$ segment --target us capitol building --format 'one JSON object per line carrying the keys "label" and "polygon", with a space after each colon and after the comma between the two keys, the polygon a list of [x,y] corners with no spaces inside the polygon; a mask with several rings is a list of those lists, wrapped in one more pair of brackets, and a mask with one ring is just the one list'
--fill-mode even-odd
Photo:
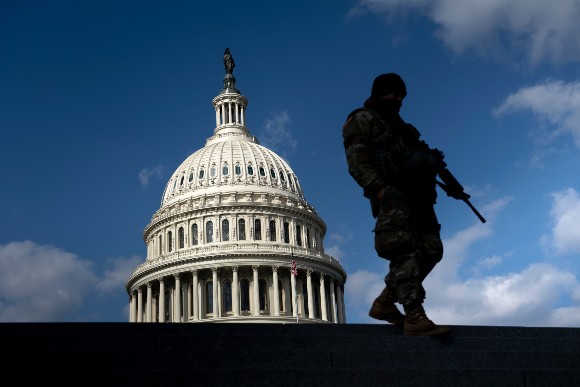
{"label": "us capitol building", "polygon": [[234,62],[227,48],[224,55],[225,70],[224,87],[212,101],[215,111],[216,126],[204,147],[187,157],[171,176],[163,194],[160,207],[144,230],[144,239],[147,251],[146,261],[134,270],[126,285],[130,301],[130,322],[168,322],[345,323],[344,286],[347,276],[339,261],[324,252],[325,223],[305,198],[298,179],[286,161],[272,151],[262,146],[245,125],[248,101],[236,87],[236,80],[233,74]]}

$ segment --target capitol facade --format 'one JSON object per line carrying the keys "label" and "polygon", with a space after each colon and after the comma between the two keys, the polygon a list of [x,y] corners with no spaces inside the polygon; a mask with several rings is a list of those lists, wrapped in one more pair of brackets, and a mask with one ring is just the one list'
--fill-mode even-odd
{"label": "capitol facade", "polygon": [[160,206],[145,229],[146,260],[133,271],[126,285],[130,304],[129,322],[170,322],[345,323],[344,286],[347,276],[339,261],[324,252],[325,223],[305,198],[299,180],[286,161],[271,150],[261,145],[245,126],[248,101],[236,87],[236,79],[233,75],[233,59],[226,49],[224,87],[212,101],[215,112],[216,127],[204,146],[186,158],[170,177],[163,194]]}

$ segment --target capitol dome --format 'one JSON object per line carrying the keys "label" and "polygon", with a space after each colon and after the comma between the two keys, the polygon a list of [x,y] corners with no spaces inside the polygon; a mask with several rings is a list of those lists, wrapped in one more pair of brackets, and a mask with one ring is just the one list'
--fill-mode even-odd
{"label": "capitol dome", "polygon": [[226,50],[224,88],[212,101],[215,111],[216,127],[204,146],[186,158],[171,176],[162,195],[161,204],[144,231],[144,240],[147,247],[147,259],[134,270],[126,285],[130,300],[130,322],[273,322],[346,323],[343,297],[346,273],[338,261],[324,252],[323,242],[327,226],[306,200],[298,179],[287,162],[271,150],[261,145],[244,124],[248,100],[237,89],[233,69],[226,60],[230,50]]}

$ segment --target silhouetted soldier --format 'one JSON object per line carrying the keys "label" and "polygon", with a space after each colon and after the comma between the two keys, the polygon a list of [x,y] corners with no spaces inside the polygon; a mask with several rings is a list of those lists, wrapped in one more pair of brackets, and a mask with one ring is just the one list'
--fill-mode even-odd
{"label": "silhouetted soldier", "polygon": [[[350,113],[343,127],[343,140],[349,173],[364,190],[364,196],[370,200],[373,215],[376,219],[375,229],[375,248],[379,256],[388,260],[390,270],[385,279],[385,288],[373,303],[368,316],[404,327],[404,335],[432,336],[450,332],[450,327],[436,325],[426,316],[423,303],[426,296],[422,282],[443,256],[443,247],[440,235],[440,226],[434,210],[436,198],[436,177],[439,170],[444,167],[443,154],[435,149],[431,149],[420,137],[420,132],[400,117],[399,110],[407,93],[405,83],[396,73],[381,74],[374,80],[370,97],[364,103],[364,107]],[[395,301],[403,305],[406,316],[398,310]]]}

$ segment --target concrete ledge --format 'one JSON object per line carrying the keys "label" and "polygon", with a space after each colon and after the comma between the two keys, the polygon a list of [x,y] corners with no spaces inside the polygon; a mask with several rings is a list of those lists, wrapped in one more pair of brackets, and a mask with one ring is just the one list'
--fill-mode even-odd
{"label": "concrete ledge", "polygon": [[101,386],[129,385],[182,386],[303,386],[331,384],[335,386],[539,386],[580,386],[580,328],[549,328],[454,326],[452,334],[442,339],[403,336],[401,330],[391,325],[338,324],[140,324],[118,323],[8,323],[0,325],[0,337],[6,360],[2,363],[6,377],[13,376],[22,382],[54,382]]}

